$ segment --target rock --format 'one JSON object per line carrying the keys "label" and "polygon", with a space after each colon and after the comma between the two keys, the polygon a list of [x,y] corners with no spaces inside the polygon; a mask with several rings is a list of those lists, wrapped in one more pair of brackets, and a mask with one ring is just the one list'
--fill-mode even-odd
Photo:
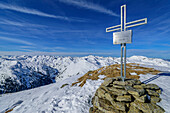
{"label": "rock", "polygon": [[107,92],[109,92],[108,88],[105,86],[100,85],[102,86],[98,87],[106,91]]}
{"label": "rock", "polygon": [[97,109],[93,112],[96,113],[106,113],[104,112],[103,112],[98,109]]}
{"label": "rock", "polygon": [[159,97],[159,93],[156,92],[156,91],[148,89],[146,89],[146,90],[148,94],[148,95],[152,96],[156,96]]}
{"label": "rock", "polygon": [[[95,108],[91,109],[90,107],[91,110],[89,110],[89,113],[105,113],[101,111],[97,108]],[[91,111],[92,109],[94,111]]]}
{"label": "rock", "polygon": [[134,79],[130,79],[132,80],[127,80],[126,79],[125,84],[129,86],[137,85],[141,84],[141,81]]}
{"label": "rock", "polygon": [[125,90],[127,91],[133,89],[135,89],[131,86],[124,86]]}
{"label": "rock", "polygon": [[136,102],[132,102],[131,105],[132,106],[133,106],[139,109],[145,113],[164,113],[165,111],[159,106],[153,103],[145,103],[134,101]]}
{"label": "rock", "polygon": [[114,81],[122,81],[122,79],[119,75],[118,77],[112,77],[116,80]]}
{"label": "rock", "polygon": [[143,89],[143,86],[141,85],[134,85],[133,87],[137,89]]}
{"label": "rock", "polygon": [[161,89],[155,84],[148,84],[143,88],[155,90]]}
{"label": "rock", "polygon": [[97,90],[94,97],[92,99],[93,108],[90,108],[89,112],[92,113],[163,113],[165,112],[164,109],[157,105],[156,103],[161,101],[161,98],[159,97],[159,93],[162,93],[161,92],[160,88],[156,85],[152,84],[147,84],[142,83],[138,80],[126,79],[125,82],[122,82],[120,77],[115,77],[117,78],[109,78],[105,80],[105,81]]}
{"label": "rock", "polygon": [[123,102],[121,101],[128,102],[132,101],[131,95],[125,95],[123,96],[119,96],[115,99],[118,101]]}
{"label": "rock", "polygon": [[105,93],[106,91],[100,88],[96,90],[98,91],[96,92],[98,97],[100,98],[104,98],[105,97]]}
{"label": "rock", "polygon": [[143,89],[135,89],[131,87],[132,88],[126,88],[128,92],[129,93],[133,95],[140,96],[144,95],[145,94],[145,90]]}
{"label": "rock", "polygon": [[124,94],[113,91],[110,91],[110,94],[117,96],[121,96],[124,95]]}
{"label": "rock", "polygon": [[112,101],[111,103],[114,107],[115,109],[123,111],[126,111],[126,104],[122,102],[118,102]]}
{"label": "rock", "polygon": [[108,93],[106,93],[105,96],[106,99],[110,101],[113,101],[114,98]]}
{"label": "rock", "polygon": [[63,84],[60,88],[62,88],[70,84],[65,83],[67,84]]}
{"label": "rock", "polygon": [[93,108],[94,107],[90,107],[89,112],[90,113],[94,113]]}
{"label": "rock", "polygon": [[99,107],[99,99],[96,95],[93,100],[93,106],[97,108]]}
{"label": "rock", "polygon": [[139,80],[135,79],[136,81],[135,85],[139,85],[143,83]]}
{"label": "rock", "polygon": [[153,103],[154,109],[154,113],[164,113],[165,111],[163,108],[158,105],[154,104]]}
{"label": "rock", "polygon": [[146,102],[147,98],[147,95],[146,94],[142,96],[141,97],[133,95],[133,96],[137,101],[145,103],[143,102]]}
{"label": "rock", "polygon": [[146,87],[146,84],[142,83],[141,85],[142,87]]}
{"label": "rock", "polygon": [[161,89],[159,89],[155,91],[158,93],[161,94]]}
{"label": "rock", "polygon": [[120,85],[117,85],[113,84],[112,87],[122,89],[124,89],[124,87]]}
{"label": "rock", "polygon": [[125,82],[121,81],[114,81],[113,84],[116,85],[120,85],[124,86],[125,84]]}
{"label": "rock", "polygon": [[[106,90],[104,91],[108,92],[113,95],[122,95],[126,93],[127,93],[127,92],[120,89],[115,90],[117,89],[113,87],[110,87],[100,86],[100,88]],[[122,94],[117,91],[125,92]]]}
{"label": "rock", "polygon": [[130,107],[130,103],[126,103],[126,107],[130,108],[128,107]]}
{"label": "rock", "polygon": [[111,83],[112,85],[112,82],[116,79],[114,78],[106,78],[102,84],[100,85],[106,86],[106,87],[110,85]]}
{"label": "rock", "polygon": [[94,101],[95,97],[96,96],[92,97],[92,99],[91,103],[94,104]]}
{"label": "rock", "polygon": [[150,99],[151,103],[157,103],[161,101],[161,98],[154,96],[150,96]]}
{"label": "rock", "polygon": [[108,113],[115,113],[113,112],[118,113],[120,112],[116,109],[115,108],[110,102],[110,101],[98,98],[99,97],[96,97],[95,104],[93,106],[97,107],[101,112]]}
{"label": "rock", "polygon": [[118,89],[113,87],[109,87],[108,90],[112,92],[110,93],[116,92],[114,94],[119,95],[122,94],[120,95],[124,94],[127,94],[127,91],[122,89]]}
{"label": "rock", "polygon": [[152,108],[151,110],[152,107],[150,103],[144,103],[136,101],[134,102],[132,102],[131,105],[132,106],[137,108],[143,111],[144,112],[148,113],[152,113]]}
{"label": "rock", "polygon": [[134,106],[130,106],[128,113],[142,113],[142,111],[141,111],[135,107]]}

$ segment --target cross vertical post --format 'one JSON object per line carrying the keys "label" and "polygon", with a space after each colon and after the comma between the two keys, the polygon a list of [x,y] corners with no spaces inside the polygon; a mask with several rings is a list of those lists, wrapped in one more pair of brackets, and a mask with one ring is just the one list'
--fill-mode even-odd
{"label": "cross vertical post", "polygon": [[[121,76],[123,82],[126,77],[126,43],[122,43],[124,44],[121,44]],[[122,5],[121,8],[121,31],[126,31],[126,5]],[[124,51],[124,77],[123,74],[123,49]]]}
{"label": "cross vertical post", "polygon": [[[124,43],[124,73],[123,82],[126,77],[126,43]],[[124,6],[124,31],[126,31],[126,5],[122,5]],[[122,10],[123,10],[123,9],[122,8]]]}
{"label": "cross vertical post", "polygon": [[[114,26],[106,28],[106,32],[111,32],[120,30],[122,32],[119,32],[113,33],[113,44],[121,44],[121,76],[123,82],[126,78],[126,43],[132,43],[132,30],[125,31],[129,28],[145,24],[147,24],[147,18],[142,19],[133,21],[126,23],[126,5],[122,5],[121,8],[121,24],[119,25]],[[124,77],[123,74],[123,54],[124,56]],[[124,51],[124,55],[123,53]]]}

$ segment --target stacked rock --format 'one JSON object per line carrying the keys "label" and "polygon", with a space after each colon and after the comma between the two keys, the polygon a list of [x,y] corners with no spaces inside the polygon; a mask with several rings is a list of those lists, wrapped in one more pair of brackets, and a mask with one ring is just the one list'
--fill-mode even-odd
{"label": "stacked rock", "polygon": [[89,111],[91,113],[163,113],[166,111],[158,105],[156,103],[160,102],[161,100],[160,96],[159,95],[161,92],[161,90],[157,85],[153,84],[145,84],[140,81],[141,80],[131,79],[127,79],[123,82],[120,77],[117,77],[113,78],[106,78],[105,80],[97,90],[94,97],[92,99],[93,108],[92,106]]}

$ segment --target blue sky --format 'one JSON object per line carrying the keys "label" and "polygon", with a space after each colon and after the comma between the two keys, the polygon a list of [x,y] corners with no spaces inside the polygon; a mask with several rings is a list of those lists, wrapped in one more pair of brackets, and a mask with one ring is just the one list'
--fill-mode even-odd
{"label": "blue sky", "polygon": [[113,45],[112,38],[112,33],[106,33],[105,30],[106,28],[111,26],[120,24],[120,6],[126,4],[127,6],[127,22],[135,20],[144,18],[148,18],[148,24],[132,28],[133,32],[133,44],[127,44],[128,53],[127,51],[127,56],[137,55],[141,55],[151,57],[170,58],[170,0],[0,0],[0,55],[19,55],[23,54],[34,55],[48,55],[71,56],[81,56],[90,55],[109,56],[120,57],[120,45]]}

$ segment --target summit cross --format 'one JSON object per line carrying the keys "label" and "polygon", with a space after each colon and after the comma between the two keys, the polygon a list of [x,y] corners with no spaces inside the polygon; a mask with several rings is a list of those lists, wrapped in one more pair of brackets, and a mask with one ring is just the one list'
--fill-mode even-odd
{"label": "summit cross", "polygon": [[[121,8],[121,24],[119,25],[114,26],[106,28],[106,32],[108,32],[121,31],[119,32],[113,33],[113,44],[121,44],[121,75],[122,81],[124,81],[126,77],[126,43],[132,43],[132,30],[125,31],[129,28],[145,24],[147,24],[147,18],[145,18],[133,21],[126,23],[126,5],[122,5]],[[124,77],[123,74],[123,48],[124,50]]]}

